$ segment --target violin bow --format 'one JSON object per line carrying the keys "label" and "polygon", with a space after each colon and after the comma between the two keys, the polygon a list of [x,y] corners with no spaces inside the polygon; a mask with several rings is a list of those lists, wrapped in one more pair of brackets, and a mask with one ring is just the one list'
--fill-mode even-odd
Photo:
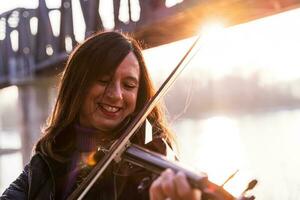
{"label": "violin bow", "polygon": [[[115,160],[116,162],[120,161],[123,153],[130,145],[129,139],[133,136],[135,132],[142,124],[146,119],[149,114],[159,101],[165,95],[181,73],[197,52],[197,50],[192,56],[188,57],[200,39],[201,35],[198,35],[194,42],[179,62],[171,73],[163,83],[155,94],[145,105],[132,121],[130,122],[128,126],[117,141],[111,146],[110,151],[106,153],[102,159],[98,162],[92,170],[82,182],[69,196],[66,200],[73,200],[77,199],[80,200],[84,198],[84,197],[101,175],[112,161]],[[183,61],[187,61],[185,65]]]}

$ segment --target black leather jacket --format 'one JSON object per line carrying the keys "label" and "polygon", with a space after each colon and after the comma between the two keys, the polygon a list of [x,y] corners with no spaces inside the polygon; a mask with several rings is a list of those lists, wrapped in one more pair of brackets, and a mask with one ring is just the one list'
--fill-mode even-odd
{"label": "black leather jacket", "polygon": [[29,164],[25,166],[23,171],[15,181],[5,190],[3,194],[0,198],[2,200],[15,199],[13,200],[34,199],[54,199],[54,193],[55,195],[54,186],[54,179],[47,161],[41,153],[36,153],[32,158]]}
{"label": "black leather jacket", "polygon": [[[0,198],[2,200],[14,200],[33,199],[48,200],[59,199],[54,196],[56,195],[55,186],[56,181],[54,172],[59,172],[62,166],[62,165],[54,162],[42,154],[38,152],[31,159],[30,163],[26,165],[23,171],[19,176],[4,192]],[[155,177],[153,174],[139,167],[135,167],[133,175],[123,179],[120,175],[118,185],[121,181],[118,191],[117,198],[115,196],[113,187],[116,186],[111,184],[112,181],[100,184],[93,186],[84,199],[106,199],[104,200],[116,199],[120,200],[125,199],[149,199],[148,189]],[[161,140],[159,145],[155,144],[156,147],[150,149],[161,153],[166,154],[166,146],[161,144]],[[141,183],[145,185],[142,190],[138,191],[138,186],[141,186]],[[96,191],[97,195],[92,195]],[[145,180],[149,180],[145,183]]]}
{"label": "black leather jacket", "polygon": [[[25,166],[24,170],[14,182],[5,190],[3,194],[0,198],[2,200],[18,200],[31,199],[48,200],[59,199],[55,197],[55,178],[52,170],[59,170],[59,166],[53,166],[53,163],[49,162],[42,154],[38,153],[33,156],[29,164]],[[139,185],[145,177],[152,180],[153,178],[150,173],[138,168],[137,174],[133,175],[134,179],[126,178],[128,179],[124,180],[120,176],[119,178],[123,184],[118,183],[118,188],[121,190],[118,190],[117,198],[115,198],[114,190],[115,184],[112,177],[110,181],[105,181],[105,184],[96,184],[86,196],[85,199],[103,199],[107,200],[114,199],[149,199],[148,194],[148,188],[141,192],[137,189]]]}

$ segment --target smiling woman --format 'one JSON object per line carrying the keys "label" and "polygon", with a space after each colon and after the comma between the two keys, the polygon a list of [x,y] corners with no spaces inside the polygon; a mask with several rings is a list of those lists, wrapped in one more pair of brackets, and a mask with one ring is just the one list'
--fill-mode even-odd
{"label": "smiling woman", "polygon": [[[46,199],[52,198],[57,199],[65,199],[81,184],[97,163],[118,139],[130,122],[153,96],[155,91],[147,70],[139,45],[134,39],[117,32],[104,32],[95,34],[74,49],[69,58],[61,78],[58,94],[54,108],[48,120],[41,139],[36,144],[35,153],[18,178],[3,194],[0,199]],[[176,175],[168,172],[163,174],[163,178],[157,178],[154,185],[150,186],[157,176],[146,170],[130,164],[125,161],[111,163],[99,179],[84,197],[88,199],[157,199],[161,196],[166,198],[178,196],[182,199],[197,199],[200,190],[193,190],[188,183],[184,175]],[[166,124],[164,115],[158,104],[151,112],[147,118],[153,128],[152,136],[153,140],[145,145],[145,134],[143,129],[138,130],[136,135],[132,138],[131,142],[165,155],[170,151],[169,146],[174,147],[174,139]],[[179,191],[184,187],[184,193],[175,193],[172,191]],[[168,185],[168,190],[165,189],[164,185]]]}
{"label": "smiling woman", "polygon": [[118,67],[113,75],[105,75],[99,78],[97,82],[93,83],[89,90],[85,99],[83,105],[81,112],[79,121],[81,125],[91,128],[95,128],[104,132],[109,132],[114,129],[128,116],[133,113],[135,109],[137,96],[139,85],[139,66],[138,61],[135,55],[131,51],[124,59]]}

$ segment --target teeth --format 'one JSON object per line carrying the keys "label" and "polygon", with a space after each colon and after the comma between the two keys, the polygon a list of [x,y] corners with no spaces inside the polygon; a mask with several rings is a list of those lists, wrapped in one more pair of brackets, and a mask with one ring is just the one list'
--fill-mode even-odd
{"label": "teeth", "polygon": [[102,109],[103,108],[109,112],[116,112],[120,109],[119,108],[106,105],[102,105]]}

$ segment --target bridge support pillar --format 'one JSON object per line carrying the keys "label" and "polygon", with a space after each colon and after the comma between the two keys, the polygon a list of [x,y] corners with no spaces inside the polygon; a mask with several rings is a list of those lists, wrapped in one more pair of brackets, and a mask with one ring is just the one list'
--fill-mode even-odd
{"label": "bridge support pillar", "polygon": [[23,164],[27,164],[31,156],[32,150],[34,145],[41,136],[41,131],[51,110],[53,106],[54,100],[56,93],[56,83],[55,79],[51,78],[43,78],[45,79],[38,80],[18,86],[19,92],[19,98],[18,100],[21,113],[20,112],[21,117],[20,124],[22,146],[21,149],[23,160]]}

